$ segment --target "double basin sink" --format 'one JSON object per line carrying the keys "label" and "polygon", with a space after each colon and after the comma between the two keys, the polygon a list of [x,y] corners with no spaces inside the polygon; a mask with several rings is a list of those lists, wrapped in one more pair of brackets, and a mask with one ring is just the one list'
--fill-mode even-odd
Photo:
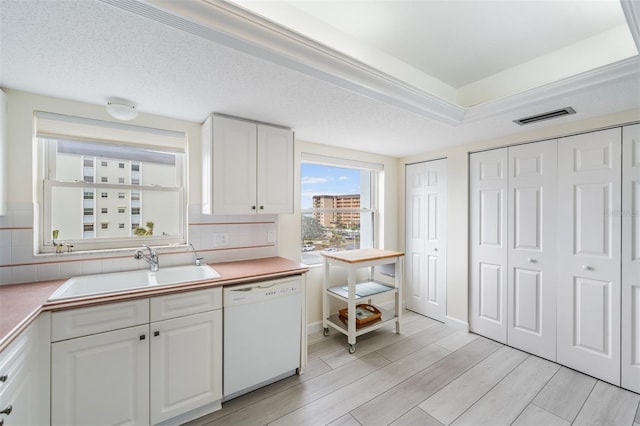
{"label": "double basin sink", "polygon": [[71,278],[55,291],[49,299],[50,301],[64,299],[100,294],[125,291],[151,287],[211,280],[220,278],[219,273],[207,265],[187,265],[161,268],[157,271],[142,270],[81,276]]}

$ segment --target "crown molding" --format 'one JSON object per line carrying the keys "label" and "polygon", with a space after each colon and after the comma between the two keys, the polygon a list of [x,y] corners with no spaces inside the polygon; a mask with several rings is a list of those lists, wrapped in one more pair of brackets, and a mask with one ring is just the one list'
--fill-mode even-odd
{"label": "crown molding", "polygon": [[[411,112],[444,124],[457,126],[496,116],[517,108],[527,107],[541,102],[564,97],[630,78],[640,79],[640,62],[638,56],[507,97],[490,101],[467,108],[424,91],[328,47],[289,30],[233,4],[220,0],[99,0],[107,4],[239,51],[300,72],[370,98]],[[640,45],[640,7],[631,0],[620,0],[636,43]]]}
{"label": "crown molding", "polygon": [[465,108],[417,88],[330,48],[277,25],[230,3],[217,0],[172,1],[168,0],[99,0],[104,3],[153,20],[211,41],[289,68],[379,101],[449,125],[461,124],[465,114]]}
{"label": "crown molding", "polygon": [[502,114],[515,109],[526,107],[554,99],[559,99],[616,83],[623,80],[634,79],[640,82],[640,56],[636,56],[608,65],[551,83],[510,96],[474,106],[467,109],[464,120],[465,124],[474,122]]}

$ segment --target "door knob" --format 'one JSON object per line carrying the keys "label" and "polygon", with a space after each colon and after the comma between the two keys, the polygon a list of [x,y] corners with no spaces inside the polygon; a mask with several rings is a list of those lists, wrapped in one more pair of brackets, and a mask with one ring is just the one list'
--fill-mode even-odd
{"label": "door knob", "polygon": [[434,248],[434,251],[437,252],[438,250],[438,248]]}
{"label": "door knob", "polygon": [[0,415],[3,414],[10,415],[12,411],[12,405],[8,405],[4,410],[0,411]]}
{"label": "door knob", "polygon": [[2,374],[4,375],[0,375],[0,382],[3,383],[7,381],[8,377],[8,375],[6,374]]}

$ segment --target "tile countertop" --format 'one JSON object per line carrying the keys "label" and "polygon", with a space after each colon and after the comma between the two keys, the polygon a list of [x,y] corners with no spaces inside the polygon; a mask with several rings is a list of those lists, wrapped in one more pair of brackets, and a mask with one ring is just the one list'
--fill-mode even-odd
{"label": "tile countertop", "polygon": [[122,292],[104,294],[52,301],[48,303],[48,299],[55,290],[67,280],[61,280],[5,285],[0,286],[0,353],[25,328],[35,319],[40,312],[61,310],[132,299],[228,285],[238,284],[258,280],[301,274],[308,271],[308,266],[280,257],[267,258],[210,264],[222,277],[213,280],[138,289]]}

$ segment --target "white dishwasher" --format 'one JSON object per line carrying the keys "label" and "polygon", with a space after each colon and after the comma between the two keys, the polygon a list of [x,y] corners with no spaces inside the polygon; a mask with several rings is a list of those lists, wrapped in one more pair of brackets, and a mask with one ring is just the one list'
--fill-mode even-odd
{"label": "white dishwasher", "polygon": [[228,400],[270,383],[295,374],[301,363],[301,347],[302,301],[301,280],[299,276],[282,279],[227,287],[223,289],[224,334],[223,387],[224,400]]}

